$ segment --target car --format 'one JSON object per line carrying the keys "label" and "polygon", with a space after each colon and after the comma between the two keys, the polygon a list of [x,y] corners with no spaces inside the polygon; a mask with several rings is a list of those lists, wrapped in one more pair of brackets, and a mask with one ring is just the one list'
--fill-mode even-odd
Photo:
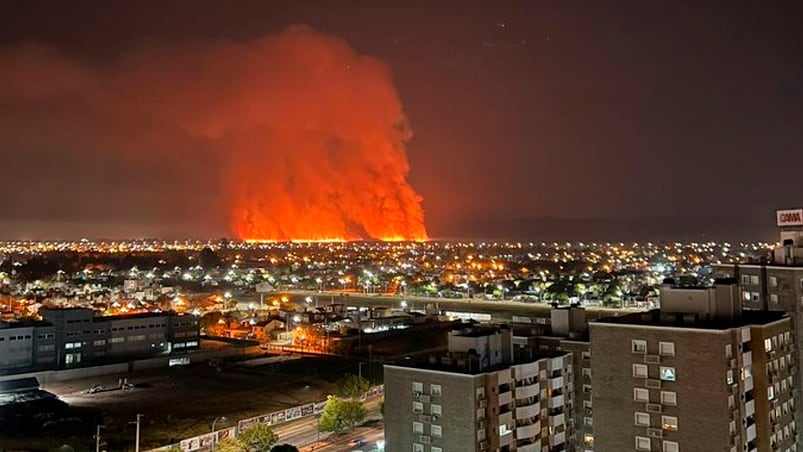
{"label": "car", "polygon": [[363,439],[359,438],[356,438],[349,441],[348,446],[353,447],[359,447],[365,445],[365,441]]}

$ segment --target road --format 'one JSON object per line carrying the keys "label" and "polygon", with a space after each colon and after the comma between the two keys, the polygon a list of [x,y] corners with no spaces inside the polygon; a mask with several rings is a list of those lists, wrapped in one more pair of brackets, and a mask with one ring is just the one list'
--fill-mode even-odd
{"label": "road", "polygon": [[[486,313],[491,314],[493,322],[511,322],[513,316],[549,318],[551,305],[546,303],[507,300],[493,301],[475,298],[454,299],[403,295],[377,295],[354,293],[349,293],[344,297],[340,291],[284,291],[280,293],[289,294],[303,303],[303,299],[307,297],[317,298],[318,303],[325,304],[332,302],[354,305],[388,307],[401,308],[401,301],[406,301],[408,310],[423,310],[428,303],[436,304],[439,310],[461,312]],[[621,315],[641,310],[632,308],[606,308],[593,306],[586,308],[586,314],[589,319]]]}
{"label": "road", "polygon": [[[384,439],[384,433],[381,425],[373,428],[363,427],[358,428],[344,435],[333,437],[328,433],[321,433],[319,438],[317,427],[317,418],[311,417],[276,426],[273,430],[279,437],[279,443],[286,443],[294,445],[303,451],[324,451],[333,452],[359,450],[359,447],[355,448],[348,446],[348,442],[357,438],[363,438],[372,445],[377,441]],[[364,402],[367,414],[366,419],[380,419],[379,404],[381,398],[375,398]],[[362,450],[373,450],[373,446],[370,448]]]}

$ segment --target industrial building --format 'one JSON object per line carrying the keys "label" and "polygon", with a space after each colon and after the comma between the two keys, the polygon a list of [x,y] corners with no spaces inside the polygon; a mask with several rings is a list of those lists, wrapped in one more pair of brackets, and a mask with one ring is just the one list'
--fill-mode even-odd
{"label": "industrial building", "polygon": [[199,326],[197,316],[183,315],[172,312],[148,313],[117,316],[95,316],[94,310],[81,308],[44,309],[40,310],[43,320],[36,322],[22,322],[0,323],[0,374],[11,374],[45,370],[61,369],[163,355],[199,348]]}

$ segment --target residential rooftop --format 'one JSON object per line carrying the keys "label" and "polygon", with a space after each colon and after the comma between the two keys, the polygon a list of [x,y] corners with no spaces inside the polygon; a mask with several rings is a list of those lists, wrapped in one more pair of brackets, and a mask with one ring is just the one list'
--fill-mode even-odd
{"label": "residential rooftop", "polygon": [[591,324],[609,324],[643,326],[724,330],[754,325],[766,325],[788,317],[785,312],[775,311],[743,310],[740,316],[733,318],[723,318],[704,316],[693,313],[662,312],[659,308],[644,312],[637,312],[620,316],[602,318]]}

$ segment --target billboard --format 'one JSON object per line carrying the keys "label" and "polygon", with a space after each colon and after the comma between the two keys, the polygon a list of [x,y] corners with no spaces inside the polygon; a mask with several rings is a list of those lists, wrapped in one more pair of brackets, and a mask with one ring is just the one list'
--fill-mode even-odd
{"label": "billboard", "polygon": [[777,225],[781,227],[792,226],[803,226],[803,207],[798,209],[792,209],[778,210],[776,213]]}

